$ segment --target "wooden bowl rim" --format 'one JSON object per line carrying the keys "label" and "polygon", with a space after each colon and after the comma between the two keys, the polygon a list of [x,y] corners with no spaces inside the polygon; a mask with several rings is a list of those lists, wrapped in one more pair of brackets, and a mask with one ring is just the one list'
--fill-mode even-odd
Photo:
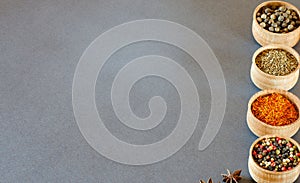
{"label": "wooden bowl rim", "polygon": [[282,36],[286,36],[290,34],[293,34],[295,31],[300,29],[300,26],[292,31],[287,33],[277,33],[271,32],[265,29],[260,26],[256,19],[256,15],[259,10],[263,7],[267,5],[273,4],[277,4],[284,5],[297,12],[299,19],[300,17],[300,12],[298,8],[292,4],[284,1],[266,1],[258,5],[255,9],[253,13],[253,22],[255,22],[256,26],[258,26],[260,30],[258,31],[262,31],[266,33],[270,33],[271,35]]}
{"label": "wooden bowl rim", "polygon": [[[263,46],[257,49],[254,53],[252,57],[252,61],[254,66],[258,71],[261,74],[269,78],[274,79],[280,78],[281,79],[287,78],[291,75],[297,72],[300,68],[300,57],[298,52],[294,49],[293,48],[286,45],[280,44],[268,44],[270,45]],[[264,72],[260,69],[258,67],[255,61],[256,61],[256,57],[262,52],[269,49],[282,49],[288,52],[293,55],[296,59],[298,63],[298,65],[296,69],[290,73],[286,75],[281,76],[277,76],[269,74]]]}
{"label": "wooden bowl rim", "polygon": [[[279,130],[282,129],[287,128],[298,123],[300,123],[300,100],[297,96],[290,92],[284,90],[278,89],[269,89],[267,90],[263,90],[256,93],[249,99],[248,106],[248,110],[251,115],[264,126],[270,128]],[[279,126],[275,126],[265,123],[257,118],[255,116],[252,112],[252,111],[251,107],[253,102],[260,96],[263,96],[272,93],[279,93],[283,95],[293,102],[296,106],[298,111],[298,119],[292,123],[287,125]],[[300,127],[300,124],[299,125]]]}
{"label": "wooden bowl rim", "polygon": [[284,138],[285,139],[290,141],[295,145],[296,145],[299,150],[300,150],[300,146],[298,142],[290,137],[287,137],[282,135],[272,134],[268,134],[270,135],[265,135],[257,138],[252,144],[249,151],[249,158],[251,158],[254,163],[254,167],[255,166],[260,169],[260,171],[264,172],[264,173],[276,175],[281,175],[294,172],[295,171],[300,168],[300,161],[296,167],[293,167],[293,169],[282,172],[276,172],[265,169],[261,167],[255,162],[253,157],[252,152],[254,145],[255,145],[260,141],[265,138],[276,137]]}

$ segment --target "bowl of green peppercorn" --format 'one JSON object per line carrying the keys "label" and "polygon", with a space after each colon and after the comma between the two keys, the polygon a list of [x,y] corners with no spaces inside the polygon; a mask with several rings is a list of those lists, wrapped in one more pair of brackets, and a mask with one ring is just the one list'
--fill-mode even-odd
{"label": "bowl of green peppercorn", "polygon": [[260,45],[264,46],[270,44],[282,44],[287,45],[291,47],[295,46],[298,42],[300,38],[300,19],[299,17],[300,13],[298,8],[291,4],[287,2],[281,1],[266,1],[257,6],[253,14],[252,32],[255,39]]}
{"label": "bowl of green peppercorn", "polygon": [[250,149],[249,154],[248,164],[249,172],[252,177],[256,182],[273,183],[291,183],[296,181],[300,173],[300,147],[298,143],[294,140],[292,138],[275,135],[267,135],[257,139],[252,145]]}

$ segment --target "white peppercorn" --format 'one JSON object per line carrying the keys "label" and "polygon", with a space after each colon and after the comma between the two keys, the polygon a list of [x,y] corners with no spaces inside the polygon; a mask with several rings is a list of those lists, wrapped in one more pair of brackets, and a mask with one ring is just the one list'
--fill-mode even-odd
{"label": "white peppercorn", "polygon": [[272,10],[270,8],[266,8],[265,11],[265,13],[270,13]]}
{"label": "white peppercorn", "polygon": [[281,28],[282,27],[284,28],[288,26],[286,22],[284,22],[281,24]]}
{"label": "white peppercorn", "polygon": [[280,6],[278,9],[279,11],[284,12],[286,11],[286,7],[284,6]]}
{"label": "white peppercorn", "polygon": [[279,22],[280,21],[284,21],[284,15],[283,17],[282,15],[278,17]]}
{"label": "white peppercorn", "polygon": [[294,26],[290,24],[289,26],[288,24],[288,30],[290,30],[290,31],[294,29]]}
{"label": "white peppercorn", "polygon": [[266,14],[262,14],[261,17],[262,19],[266,19],[267,17],[267,15]]}
{"label": "white peppercorn", "polygon": [[261,17],[257,17],[257,20],[260,24],[262,21]]}
{"label": "white peppercorn", "polygon": [[273,19],[270,19],[268,22],[269,26],[270,25],[274,23],[275,23]]}
{"label": "white peppercorn", "polygon": [[288,17],[284,22],[288,24],[290,21],[290,19]]}
{"label": "white peppercorn", "polygon": [[272,23],[271,26],[275,28],[279,27],[278,26],[278,24],[276,23]]}
{"label": "white peppercorn", "polygon": [[260,25],[261,27],[265,28],[266,27],[266,23],[265,22],[261,22]]}
{"label": "white peppercorn", "polygon": [[273,14],[269,17],[274,20],[278,18],[277,17],[275,14]]}

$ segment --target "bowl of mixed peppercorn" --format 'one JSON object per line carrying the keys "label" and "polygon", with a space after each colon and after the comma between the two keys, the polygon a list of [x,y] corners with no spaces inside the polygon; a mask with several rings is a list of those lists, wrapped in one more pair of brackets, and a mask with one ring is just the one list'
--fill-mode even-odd
{"label": "bowl of mixed peppercorn", "polygon": [[270,45],[264,46],[255,51],[252,58],[252,63],[251,67],[250,74],[251,79],[256,86],[262,90],[272,88],[278,89],[289,90],[295,86],[299,78],[300,60],[298,52],[294,49],[290,47],[285,45],[280,45],[272,44]]}
{"label": "bowl of mixed peppercorn", "polygon": [[255,39],[260,45],[264,46],[270,44],[283,44],[287,45],[291,47],[295,46],[298,42],[300,37],[300,21],[299,16],[300,14],[298,8],[291,4],[287,2],[281,1],[266,1],[257,6],[253,14],[252,32]]}
{"label": "bowl of mixed peppercorn", "polygon": [[253,143],[250,149],[248,163],[249,172],[252,177],[256,182],[275,183],[291,183],[297,180],[300,172],[300,148],[298,143],[294,140],[290,138],[279,135],[267,135],[259,138]]}
{"label": "bowl of mixed peppercorn", "polygon": [[300,107],[300,102],[299,98],[295,95],[289,92],[284,90],[274,89],[265,90],[258,92],[251,97],[248,104],[247,119],[247,123],[250,130],[258,137],[271,134],[276,134],[291,137],[297,133],[299,129],[300,125],[299,111]]}

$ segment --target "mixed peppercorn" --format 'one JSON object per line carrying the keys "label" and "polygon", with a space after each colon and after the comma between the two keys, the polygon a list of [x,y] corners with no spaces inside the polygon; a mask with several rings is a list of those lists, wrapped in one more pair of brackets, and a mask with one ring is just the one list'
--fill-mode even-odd
{"label": "mixed peppercorn", "polygon": [[261,167],[267,170],[279,172],[287,171],[292,169],[298,165],[300,161],[300,153],[298,147],[288,140],[280,137],[272,137],[268,138],[265,138],[258,142],[254,147],[252,151],[252,155],[255,162]]}

